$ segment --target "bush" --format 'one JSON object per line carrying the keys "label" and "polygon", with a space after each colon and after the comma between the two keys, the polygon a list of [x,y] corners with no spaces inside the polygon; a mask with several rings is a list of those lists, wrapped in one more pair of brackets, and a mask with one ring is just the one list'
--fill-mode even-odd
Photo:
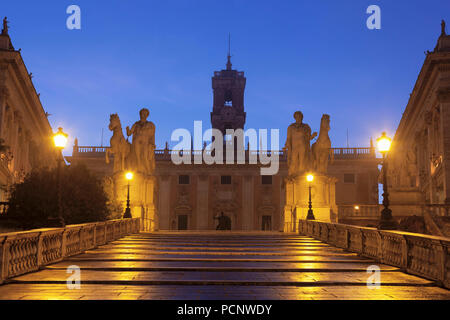
{"label": "bush", "polygon": [[[24,182],[14,185],[12,189],[9,208],[7,213],[8,217],[17,221],[23,228],[28,229],[47,227],[55,226],[51,219],[58,217],[57,184],[57,168],[52,169],[44,168],[31,172],[24,180]],[[74,166],[63,166],[61,169],[61,192],[62,214],[65,224],[78,224],[108,220],[109,212],[107,204],[108,199],[99,180],[83,165],[76,165]]]}

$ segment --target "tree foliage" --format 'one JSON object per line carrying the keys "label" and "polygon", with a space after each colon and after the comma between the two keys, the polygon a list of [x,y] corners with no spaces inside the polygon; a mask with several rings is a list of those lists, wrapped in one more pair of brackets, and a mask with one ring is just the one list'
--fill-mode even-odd
{"label": "tree foliage", "polygon": [[[32,171],[21,183],[17,184],[12,187],[9,209],[7,214],[9,218],[16,220],[22,227],[28,229],[46,227],[52,226],[51,219],[58,217],[58,198],[57,169],[40,168],[42,169]],[[108,200],[107,196],[99,180],[83,165],[62,166],[61,170],[61,190],[62,216],[66,224],[78,224],[92,222],[103,221],[109,218]]]}

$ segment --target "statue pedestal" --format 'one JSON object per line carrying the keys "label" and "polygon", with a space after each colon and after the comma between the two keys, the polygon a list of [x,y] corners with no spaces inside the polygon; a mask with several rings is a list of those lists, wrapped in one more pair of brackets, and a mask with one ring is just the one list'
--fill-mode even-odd
{"label": "statue pedestal", "polygon": [[298,219],[306,219],[309,208],[309,187],[311,183],[311,197],[313,213],[316,220],[328,222],[336,222],[337,216],[337,207],[335,201],[335,190],[336,178],[323,175],[314,176],[314,181],[310,183],[306,181],[306,175],[302,175],[294,178],[286,178],[286,203],[284,212],[285,220],[284,232],[297,232]]}
{"label": "statue pedestal", "polygon": [[[134,218],[141,217],[141,230],[146,231],[153,231],[158,230],[158,223],[157,212],[155,202],[157,198],[156,192],[157,188],[157,180],[155,176],[144,175],[140,173],[135,173],[132,180],[130,182],[130,205],[132,217]],[[124,211],[126,207],[128,182],[125,178],[125,172],[120,172],[115,174],[114,173],[115,196],[116,200],[120,201],[123,205]]]}

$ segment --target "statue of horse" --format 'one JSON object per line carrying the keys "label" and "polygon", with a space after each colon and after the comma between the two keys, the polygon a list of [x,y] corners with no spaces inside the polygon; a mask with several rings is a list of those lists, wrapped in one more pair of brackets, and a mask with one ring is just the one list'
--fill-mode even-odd
{"label": "statue of horse", "polygon": [[116,114],[111,114],[110,119],[109,130],[113,131],[113,135],[110,140],[110,148],[106,150],[106,163],[110,162],[109,158],[110,154],[114,154],[114,173],[118,172],[123,171],[127,168],[127,158],[130,152],[131,145],[124,137],[119,116]]}
{"label": "statue of horse", "polygon": [[313,165],[315,172],[325,174],[327,173],[331,143],[328,133],[330,129],[330,116],[326,114],[322,116],[319,136],[316,142],[312,145]]}

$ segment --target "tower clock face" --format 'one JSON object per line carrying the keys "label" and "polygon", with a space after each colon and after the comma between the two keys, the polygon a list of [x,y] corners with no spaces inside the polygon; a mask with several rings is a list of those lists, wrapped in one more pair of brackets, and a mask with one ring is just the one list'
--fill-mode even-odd
{"label": "tower clock face", "polygon": [[232,107],[224,107],[221,111],[221,115],[223,120],[228,121],[233,120],[235,118],[236,112],[234,108]]}

